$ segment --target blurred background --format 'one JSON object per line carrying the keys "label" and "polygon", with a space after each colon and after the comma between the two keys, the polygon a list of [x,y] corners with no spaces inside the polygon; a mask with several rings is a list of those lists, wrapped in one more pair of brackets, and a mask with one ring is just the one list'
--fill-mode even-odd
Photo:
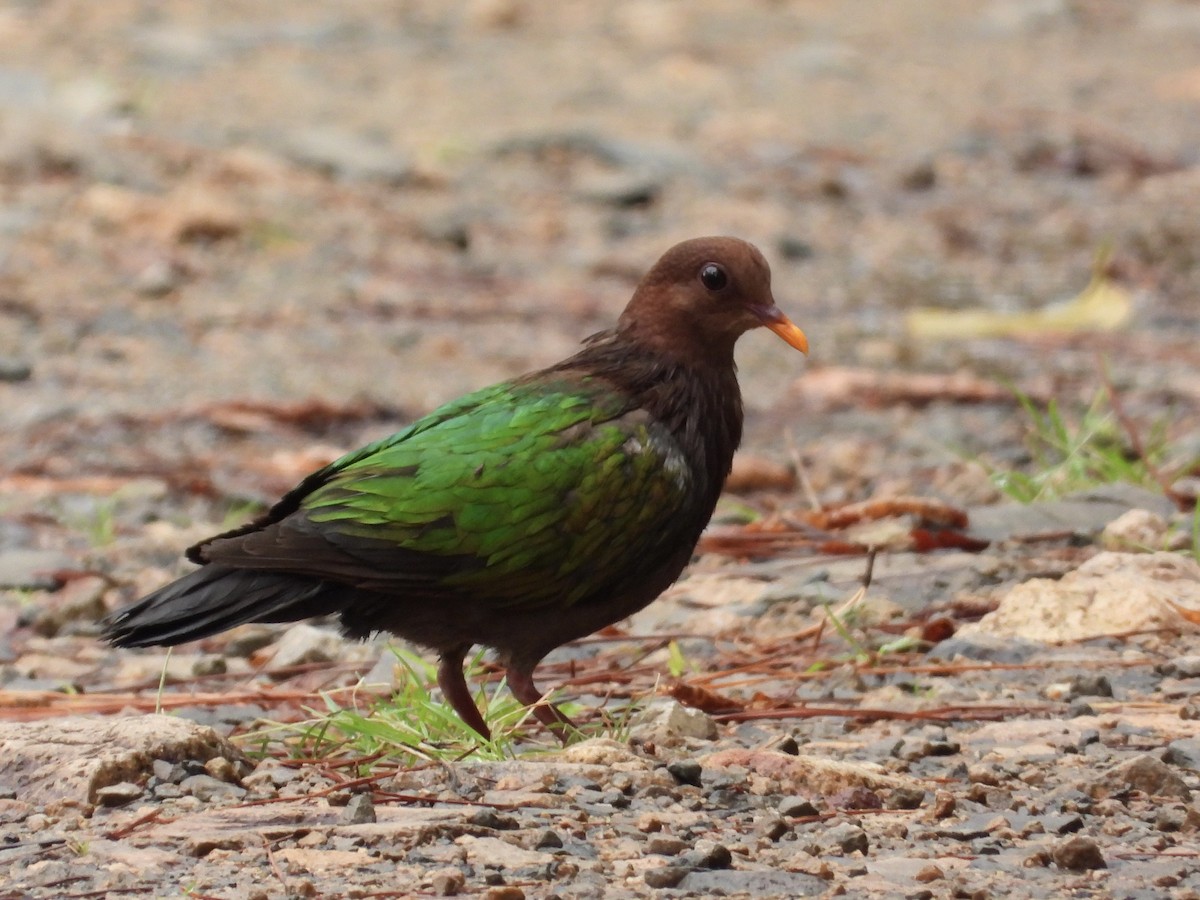
{"label": "blurred background", "polygon": [[644,269],[677,239],[719,232],[755,241],[773,263],[776,298],[812,339],[807,362],[764,332],[738,346],[749,416],[747,449],[777,463],[802,463],[822,503],[911,491],[976,504],[1001,497],[989,472],[1028,465],[1027,424],[1010,390],[1082,411],[1110,379],[1140,427],[1163,429],[1177,459],[1199,451],[1200,274],[1200,4],[1189,0],[964,0],[532,2],[525,0],[307,2],[0,2],[0,439],[10,520],[6,543],[92,551],[78,525],[124,537],[131,568],[174,559],[182,538],[167,530],[146,550],[142,525],[207,528],[272,496],[339,451],[387,432],[459,393],[565,357],[585,335],[612,324]]}

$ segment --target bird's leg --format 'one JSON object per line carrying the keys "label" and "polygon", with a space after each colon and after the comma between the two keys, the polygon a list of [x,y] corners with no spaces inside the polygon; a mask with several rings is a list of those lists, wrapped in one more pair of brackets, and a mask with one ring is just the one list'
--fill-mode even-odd
{"label": "bird's leg", "polygon": [[490,731],[472,697],[464,677],[463,666],[466,654],[470,650],[470,645],[463,645],[440,653],[437,680],[444,696],[464,722],[486,739],[491,739]]}
{"label": "bird's leg", "polygon": [[533,680],[532,671],[510,665],[506,669],[506,681],[511,692],[520,702],[532,708],[534,715],[565,745],[571,732],[578,731],[577,726],[555,706],[545,699]]}

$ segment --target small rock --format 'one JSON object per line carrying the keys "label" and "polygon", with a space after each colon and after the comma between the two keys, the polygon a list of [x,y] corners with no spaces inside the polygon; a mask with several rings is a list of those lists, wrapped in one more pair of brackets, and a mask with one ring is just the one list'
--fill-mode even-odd
{"label": "small rock", "polygon": [[344,825],[357,825],[370,824],[376,822],[376,815],[372,797],[369,793],[360,793],[352,796],[342,813],[341,820]]}
{"label": "small rock", "polygon": [[240,799],[246,795],[245,789],[225,782],[206,774],[189,776],[180,783],[180,788],[202,802],[214,802]]}
{"label": "small rock", "polygon": [[534,843],[534,847],[539,850],[560,848],[564,845],[562,839],[558,833],[552,829],[544,829],[537,837]]}
{"label": "small rock", "polygon": [[710,841],[698,841],[696,849],[687,855],[688,861],[698,867],[708,869],[722,869],[730,867],[732,863],[732,853],[725,845]]}
{"label": "small rock", "polygon": [[1152,511],[1141,509],[1131,509],[1107,524],[1100,535],[1100,543],[1106,550],[1117,551],[1147,552],[1184,549],[1190,537],[1186,531],[1174,530],[1165,518]]}
{"label": "small rock", "polygon": [[930,812],[931,817],[938,820],[948,818],[954,814],[956,809],[956,799],[952,793],[940,791],[935,794],[934,804]]}
{"label": "small rock", "polygon": [[642,875],[647,886],[654,889],[668,889],[677,886],[692,870],[686,866],[665,866],[655,869],[648,870]]}
{"label": "small rock", "polygon": [[7,588],[31,590],[57,590],[61,584],[55,576],[56,572],[71,569],[76,565],[70,558],[56,551],[25,549],[13,549],[0,552],[0,588]]}
{"label": "small rock", "polygon": [[1158,809],[1155,816],[1155,826],[1157,830],[1165,832],[1177,832],[1183,830],[1187,823],[1188,819],[1187,811],[1183,808],[1178,806],[1165,806]]}
{"label": "small rock", "polygon": [[857,851],[865,856],[869,851],[869,840],[865,831],[860,827],[851,823],[840,823],[827,829],[822,836],[823,840],[838,847],[846,855]]}
{"label": "small rock", "polygon": [[1068,699],[1074,699],[1085,696],[1096,697],[1113,697],[1112,686],[1106,675],[1093,673],[1085,673],[1074,676],[1069,682]]}
{"label": "small rock", "polygon": [[1074,837],[1056,846],[1053,850],[1051,856],[1053,861],[1059,868],[1075,871],[1102,869],[1107,867],[1104,858],[1098,845],[1094,840],[1084,837]]}
{"label": "small rock", "polygon": [[431,885],[434,893],[439,896],[454,896],[460,893],[465,886],[465,877],[462,871],[454,868],[445,868],[433,872],[431,876]]}
{"label": "small rock", "polygon": [[759,828],[758,833],[762,836],[771,841],[777,841],[792,830],[785,820],[778,817],[772,816],[767,818]]}
{"label": "small rock", "polygon": [[1086,716],[1092,716],[1096,715],[1095,709],[1085,701],[1081,699],[1076,699],[1071,701],[1067,709],[1066,714],[1066,718],[1076,718]]}
{"label": "small rock", "polygon": [[715,740],[718,733],[716,722],[702,711],[686,707],[673,700],[653,702],[633,720],[630,730],[630,738],[644,743],[648,741],[658,746],[672,746],[686,739]]}
{"label": "small rock", "polygon": [[917,871],[913,876],[914,880],[920,883],[928,883],[943,879],[945,875],[944,871],[938,866],[934,864],[929,864]]}
{"label": "small rock", "polygon": [[337,659],[346,641],[335,633],[303,623],[299,623],[289,628],[278,642],[271,660],[271,666],[275,669],[284,669],[307,664],[329,662]]}
{"label": "small rock", "polygon": [[1181,678],[1193,678],[1200,677],[1200,655],[1185,655],[1174,658],[1167,663],[1168,670]]}
{"label": "small rock", "polygon": [[525,900],[525,893],[520,887],[507,885],[488,888],[483,895],[484,900]]}
{"label": "small rock", "polygon": [[140,798],[144,793],[142,788],[130,782],[122,782],[104,787],[96,791],[95,800],[97,805],[110,808],[123,806]]}
{"label": "small rock", "polygon": [[647,842],[647,852],[654,855],[671,856],[676,856],[688,849],[689,843],[678,838],[667,836],[656,836]]}
{"label": "small rock", "polygon": [[29,380],[32,376],[32,367],[30,363],[21,359],[0,356],[0,382],[15,383]]}
{"label": "small rock", "polygon": [[673,762],[667,765],[667,771],[681,784],[702,787],[702,767],[700,763],[694,760],[687,759]]}
{"label": "small rock", "polygon": [[210,759],[204,763],[204,772],[214,778],[230,784],[237,784],[241,781],[237,768],[233,762],[221,755]]}
{"label": "small rock", "polygon": [[287,140],[286,154],[294,161],[317,170],[331,177],[358,180],[380,181],[393,185],[399,185],[410,179],[414,171],[411,160],[387,143],[371,139],[355,133],[328,126],[315,126],[291,135]]}
{"label": "small rock", "polygon": [[921,788],[909,786],[894,787],[889,793],[885,805],[887,809],[918,809],[924,801],[925,791]]}
{"label": "small rock", "polygon": [[779,804],[777,809],[780,815],[788,817],[805,817],[819,815],[819,810],[809,799],[801,797],[786,797]]}
{"label": "small rock", "polygon": [[514,817],[501,814],[494,809],[485,807],[474,811],[467,819],[469,824],[480,827],[498,830],[511,830],[519,827],[519,823]]}
{"label": "small rock", "polygon": [[1172,741],[1164,751],[1163,758],[1166,763],[1184,768],[1200,771],[1200,739],[1194,738],[1186,738]]}
{"label": "small rock", "polygon": [[[1189,800],[1192,794],[1184,781],[1165,763],[1151,755],[1143,755],[1118,766],[1109,772],[1101,782],[1094,784],[1092,788],[1108,786],[1123,787],[1141,791],[1152,796],[1166,796]],[[1092,796],[1102,796],[1107,792],[1096,793],[1093,789]]]}

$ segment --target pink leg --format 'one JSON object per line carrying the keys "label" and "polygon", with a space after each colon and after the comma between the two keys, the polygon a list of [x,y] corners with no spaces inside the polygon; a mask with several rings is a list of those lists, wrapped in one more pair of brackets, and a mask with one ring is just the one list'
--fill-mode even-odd
{"label": "pink leg", "polygon": [[440,654],[437,679],[444,696],[465,723],[487,739],[491,737],[490,731],[472,698],[463,673],[463,663],[470,646],[466,645]]}
{"label": "pink leg", "polygon": [[543,695],[534,682],[532,672],[510,666],[505,669],[508,686],[513,695],[522,703],[531,707],[535,715],[562,743],[566,744],[570,733],[578,730],[574,723],[552,704],[543,699]]}

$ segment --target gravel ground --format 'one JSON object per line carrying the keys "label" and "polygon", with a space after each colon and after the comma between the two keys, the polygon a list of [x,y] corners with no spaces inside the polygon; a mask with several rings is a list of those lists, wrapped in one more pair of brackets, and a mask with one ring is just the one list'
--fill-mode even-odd
{"label": "gravel ground", "polygon": [[[1200,153],[1200,6],[1187,0],[754,2],[360,2],[356,3],[0,2],[0,585],[0,897],[613,896],[1195,897],[1199,895],[1200,665],[1193,651],[1200,578],[1186,539],[1200,446]],[[251,758],[242,735],[259,717],[302,719],[307,699],[379,672],[380,645],[347,644],[319,630],[250,629],[172,655],[165,717],[151,717],[164,655],[112,651],[95,642],[95,619],[184,569],[179,550],[268,502],[313,467],[470,389],[558,359],[615,317],[643,269],[677,239],[728,232],[758,243],[772,262],[777,299],[813,342],[807,363],[770,336],[750,335],[738,348],[749,421],[736,486],[683,582],[616,633],[556,652],[539,676],[592,708],[636,700],[651,712],[607,738],[505,761],[403,766],[384,760],[368,782],[354,765]],[[1020,508],[999,494],[987,469],[1036,471],[1011,387],[1075,411],[1111,390],[1121,399],[1116,442],[1167,441],[1157,490],[1110,489]],[[881,547],[871,586],[846,622],[849,645],[821,611],[854,595],[866,563],[833,543]],[[792,527],[810,508],[914,495],[810,532]],[[944,316],[941,338],[920,325],[925,309],[990,314],[982,325]],[[787,527],[767,538],[739,527],[746,506]],[[674,636],[692,670],[675,683],[662,636]],[[1063,307],[1097,276],[1094,305]]]}

